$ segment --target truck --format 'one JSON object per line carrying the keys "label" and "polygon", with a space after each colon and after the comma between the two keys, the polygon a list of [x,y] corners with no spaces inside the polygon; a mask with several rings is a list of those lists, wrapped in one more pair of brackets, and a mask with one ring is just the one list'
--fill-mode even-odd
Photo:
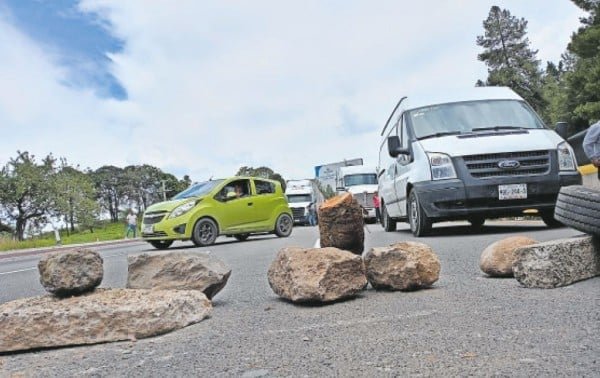
{"label": "truck", "polygon": [[364,210],[363,214],[366,221],[370,221],[375,222],[377,218],[373,200],[374,193],[378,190],[377,172],[376,168],[362,165],[349,166],[339,167],[337,173],[337,183],[336,192],[349,192],[354,197]]}
{"label": "truck", "polygon": [[288,180],[286,183],[286,187],[285,194],[286,196],[293,215],[294,223],[305,225],[309,224],[309,216],[308,208],[311,203],[314,205],[315,213],[324,200],[324,196],[319,189],[315,181],[310,179],[303,179],[299,180]]}
{"label": "truck", "polygon": [[378,176],[382,227],[389,232],[396,231],[396,222],[407,222],[416,238],[431,233],[432,223],[451,220],[467,220],[475,230],[482,227],[486,219],[516,216],[534,210],[549,227],[559,226],[554,213],[560,187],[582,184],[576,157],[569,143],[546,125],[525,100],[508,87],[477,87],[441,94],[446,97],[421,99],[402,97],[390,115],[381,133]]}

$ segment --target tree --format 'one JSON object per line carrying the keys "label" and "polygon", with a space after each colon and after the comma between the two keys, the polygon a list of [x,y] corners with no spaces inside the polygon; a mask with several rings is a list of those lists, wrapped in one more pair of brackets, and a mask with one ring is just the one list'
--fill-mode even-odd
{"label": "tree", "polygon": [[546,106],[544,110],[540,113],[545,122],[549,125],[554,125],[560,121],[566,121],[571,118],[568,106],[569,100],[567,93],[566,84],[564,78],[566,74],[564,60],[561,60],[558,65],[551,62],[547,62],[547,67],[543,78],[542,93]]}
{"label": "tree", "polygon": [[124,194],[126,190],[126,181],[124,177],[123,169],[113,166],[103,166],[90,173],[96,189],[98,202],[102,208],[108,211],[111,221],[115,222],[119,222],[119,209],[124,197]]}
{"label": "tree", "polygon": [[263,166],[256,168],[244,166],[240,168],[236,174],[236,176],[244,176],[259,177],[276,180],[280,182],[284,191],[285,191],[286,186],[284,178],[278,173],[276,173],[270,168]]}
{"label": "tree", "polygon": [[476,43],[485,50],[477,56],[479,60],[485,62],[488,67],[488,77],[485,83],[478,80],[478,85],[484,84],[491,86],[508,86],[520,95],[537,111],[541,112],[544,108],[544,101],[541,91],[541,72],[539,67],[540,63],[536,58],[537,50],[530,49],[530,42],[526,36],[527,22],[524,18],[519,19],[511,15],[507,9],[501,9],[497,6],[492,6],[487,19],[483,21],[484,35],[477,37]]}
{"label": "tree", "polygon": [[90,176],[69,165],[65,159],[61,159],[61,165],[59,171],[54,175],[53,182],[53,209],[57,215],[63,218],[68,226],[71,232],[75,232],[75,224],[92,231],[99,216],[99,210],[100,206],[96,200],[96,190],[93,182]]}
{"label": "tree", "polygon": [[600,48],[600,16],[600,0],[572,0],[575,4],[583,10],[589,13],[588,17],[581,19],[582,26],[572,36],[567,49],[574,59],[573,70],[566,75],[567,97],[573,100],[569,105],[569,110],[574,114],[570,122],[575,125],[575,129],[582,129],[594,121],[600,120]]}
{"label": "tree", "polygon": [[44,222],[51,208],[52,202],[52,178],[55,160],[52,155],[48,155],[40,164],[36,163],[35,156],[28,153],[17,151],[17,157],[11,159],[0,171],[0,205],[7,218],[15,223],[15,235],[18,240],[23,240],[26,228],[29,222],[40,224]]}

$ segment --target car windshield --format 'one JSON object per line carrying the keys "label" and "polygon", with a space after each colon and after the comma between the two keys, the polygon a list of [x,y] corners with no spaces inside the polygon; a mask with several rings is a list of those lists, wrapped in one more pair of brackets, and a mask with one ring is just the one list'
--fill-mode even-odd
{"label": "car windshield", "polygon": [[194,184],[187,189],[179,193],[173,197],[174,200],[183,199],[200,196],[204,195],[208,193],[219,184],[224,180],[213,180]]}
{"label": "car windshield", "polygon": [[311,202],[311,195],[309,194],[291,194],[287,195],[288,204],[289,203],[309,202]]}
{"label": "car windshield", "polygon": [[414,109],[407,112],[408,116],[417,139],[437,136],[452,135],[490,130],[529,129],[540,129],[545,127],[542,122],[525,102],[514,100],[486,100],[464,102],[436,105]]}
{"label": "car windshield", "polygon": [[346,187],[350,186],[361,185],[377,185],[377,177],[375,173],[371,174],[356,174],[348,175],[344,176],[344,182]]}

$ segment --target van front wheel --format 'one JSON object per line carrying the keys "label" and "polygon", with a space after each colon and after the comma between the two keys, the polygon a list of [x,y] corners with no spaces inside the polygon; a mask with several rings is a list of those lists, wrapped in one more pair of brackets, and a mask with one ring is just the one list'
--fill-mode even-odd
{"label": "van front wheel", "polygon": [[408,217],[411,230],[414,236],[419,237],[428,235],[431,232],[432,224],[431,220],[427,217],[419,200],[417,193],[414,190],[410,192],[408,203]]}
{"label": "van front wheel", "polygon": [[382,212],[381,219],[382,217],[382,226],[386,232],[391,232],[396,231],[396,229],[397,225],[395,220],[391,219],[386,208],[385,204],[382,204],[381,208]]}

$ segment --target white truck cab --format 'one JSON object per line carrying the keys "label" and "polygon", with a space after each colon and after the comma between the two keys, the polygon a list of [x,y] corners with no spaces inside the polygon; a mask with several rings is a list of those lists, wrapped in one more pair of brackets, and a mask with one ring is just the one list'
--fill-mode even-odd
{"label": "white truck cab", "polygon": [[383,228],[387,231],[395,231],[397,221],[407,221],[415,237],[429,234],[433,222],[449,220],[467,220],[475,227],[481,227],[487,218],[521,215],[524,210],[535,209],[548,226],[557,225],[553,215],[556,199],[561,186],[580,184],[581,180],[573,150],[557,133],[546,127],[541,119],[526,102],[509,88],[499,87],[478,87],[452,94],[450,98],[413,103],[405,97],[401,99],[389,117],[381,134],[383,138],[380,146],[378,176]]}
{"label": "white truck cab", "polygon": [[378,190],[377,177],[377,172],[376,168],[362,165],[355,165],[353,166],[347,166],[338,168],[337,177],[338,181],[338,185],[336,189],[339,192],[346,191],[352,194],[365,211],[364,216],[365,220],[376,221],[376,215],[373,203],[373,195]]}
{"label": "white truck cab", "polygon": [[323,196],[314,182],[309,179],[303,179],[299,180],[290,180],[286,182],[286,187],[285,194],[293,214],[294,223],[299,223],[305,225],[309,223],[309,211],[308,206],[312,203],[315,207],[315,211],[324,200]]}

